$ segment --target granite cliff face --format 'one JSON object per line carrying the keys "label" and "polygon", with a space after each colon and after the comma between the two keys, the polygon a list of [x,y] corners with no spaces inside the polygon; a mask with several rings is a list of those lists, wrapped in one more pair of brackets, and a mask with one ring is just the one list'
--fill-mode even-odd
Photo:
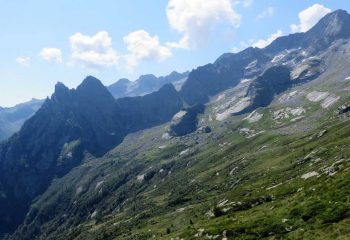
{"label": "granite cliff face", "polygon": [[[230,87],[234,87],[239,83],[241,79],[248,78],[252,76],[261,73],[261,67],[268,62],[270,58],[264,54],[262,50],[257,48],[249,48],[237,54],[225,54],[216,60],[215,63],[206,65],[198,68],[189,73],[189,77],[180,90],[180,94],[186,103],[191,106],[200,103],[206,103],[209,101],[210,97]],[[251,64],[250,68],[248,68],[249,64]]]}
{"label": "granite cliff face", "polygon": [[56,84],[55,92],[50,99],[47,99],[35,115],[25,123],[21,130],[0,146],[0,169],[2,173],[0,177],[0,183],[1,191],[4,197],[0,199],[0,207],[2,214],[0,218],[2,232],[13,229],[22,221],[31,200],[46,189],[54,177],[63,175],[81,162],[86,151],[94,156],[101,156],[120,143],[128,133],[147,128],[169,121],[175,113],[181,109],[182,103],[176,91],[172,85],[165,85],[157,92],[142,97],[128,98],[116,100],[112,96],[99,80],[93,77],[87,77],[77,89],[69,89],[61,83]]}
{"label": "granite cliff face", "polygon": [[[187,80],[182,87],[180,93],[182,97],[189,106],[201,103],[207,103],[211,97],[228,88],[236,86],[243,79],[253,79],[262,74],[269,68],[278,65],[279,58],[289,58],[294,60],[294,64],[304,59],[308,56],[314,56],[330,47],[333,42],[340,40],[350,38],[350,16],[346,11],[338,10],[327,15],[322,19],[312,28],[308,32],[292,34],[278,38],[264,49],[254,48],[249,48],[238,53],[227,53],[218,58],[213,64],[209,64],[198,68],[190,72]],[[289,64],[290,69],[294,67]]]}

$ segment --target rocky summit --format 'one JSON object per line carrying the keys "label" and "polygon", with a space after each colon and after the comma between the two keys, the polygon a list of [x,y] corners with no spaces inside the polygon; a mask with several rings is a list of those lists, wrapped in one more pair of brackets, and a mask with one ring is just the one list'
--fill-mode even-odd
{"label": "rocky summit", "polygon": [[350,239],[350,153],[349,149],[350,119],[350,16],[345,10],[337,10],[326,15],[308,31],[280,37],[264,48],[249,48],[237,53],[224,53],[216,61],[182,74],[174,72],[165,77],[143,75],[135,82],[123,79],[106,88],[96,77],[88,76],[76,89],[71,89],[57,82],[54,94],[43,102],[38,110],[34,109],[19,131],[0,144],[0,235],[2,239],[240,239]]}
{"label": "rocky summit", "polygon": [[[51,98],[46,100],[36,114],[25,123],[21,130],[1,145],[0,156],[1,162],[1,190],[6,197],[1,199],[1,210],[4,214],[0,217],[2,230],[15,228],[23,219],[31,201],[37,196],[45,191],[55,177],[64,175],[83,161],[85,151],[97,157],[101,156],[119,144],[128,133],[158,125],[170,120],[173,115],[181,109],[182,103],[176,91],[172,85],[166,85],[157,92],[141,97],[116,100],[97,78],[89,76],[75,89],[69,89],[61,83],[57,83],[54,93]],[[20,210],[16,206],[21,206]]]}

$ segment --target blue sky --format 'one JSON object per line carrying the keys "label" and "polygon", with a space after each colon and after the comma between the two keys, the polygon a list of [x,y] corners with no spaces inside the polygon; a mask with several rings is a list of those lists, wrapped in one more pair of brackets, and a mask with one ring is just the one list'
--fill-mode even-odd
{"label": "blue sky", "polygon": [[185,71],[213,61],[223,53],[241,50],[248,46],[263,47],[278,36],[306,30],[316,21],[331,10],[342,9],[349,11],[350,7],[345,0],[312,1],[308,0],[156,0],[98,0],[60,0],[56,1],[38,0],[21,1],[17,0],[6,1],[1,0],[0,17],[1,34],[0,43],[0,106],[9,106],[34,98],[44,98],[52,94],[55,83],[59,81],[70,87],[76,87],[87,74],[97,76],[106,86],[124,77],[134,80],[141,74],[165,75],[174,70]]}

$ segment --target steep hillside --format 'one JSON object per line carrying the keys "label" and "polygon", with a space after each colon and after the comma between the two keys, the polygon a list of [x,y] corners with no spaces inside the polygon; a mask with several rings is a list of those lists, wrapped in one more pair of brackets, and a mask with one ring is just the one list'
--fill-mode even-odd
{"label": "steep hillside", "polygon": [[170,84],[165,85],[156,92],[144,96],[115,99],[97,79],[88,76],[77,89],[70,90],[61,84],[57,84],[55,93],[31,119],[27,121],[23,128],[0,147],[0,196],[0,232],[15,231],[3,239],[310,239],[346,239],[350,237],[350,209],[349,186],[350,152],[348,148],[350,129],[350,33],[349,14],[340,10],[327,15],[309,31],[280,38],[264,49],[250,48],[236,54],[224,54],[216,62],[193,70],[179,92]]}
{"label": "steep hillside", "polygon": [[[86,158],[84,163],[62,178],[56,179],[45,194],[34,203],[23,225],[17,231],[15,238],[31,238],[36,235],[49,239],[147,239],[151,238],[160,239],[205,239],[209,237],[252,239],[286,238],[291,239],[312,239],[316,236],[320,239],[333,239],[341,236],[346,238],[350,233],[348,228],[350,207],[349,191],[346,186],[349,182],[350,154],[346,147],[349,143],[347,136],[350,132],[348,115],[338,115],[337,107],[350,100],[349,96],[332,107],[323,111],[325,115],[308,131],[295,131],[291,134],[280,133],[283,127],[297,127],[299,123],[289,122],[282,127],[275,124],[274,115],[265,115],[257,122],[241,119],[244,117],[232,117],[225,127],[220,127],[218,122],[212,122],[213,133],[197,132],[181,138],[166,139],[162,137],[166,126],[162,126],[129,135],[118,147],[102,158]],[[313,118],[313,114],[304,116],[309,121]],[[268,123],[274,127],[262,127]]]}
{"label": "steep hillside", "polygon": [[187,104],[192,105],[199,103],[207,103],[211,97],[228,88],[236,86],[243,79],[254,79],[269,68],[280,64],[284,61],[290,60],[288,66],[291,67],[310,57],[317,55],[326,50],[337,40],[348,39],[350,36],[350,15],[345,11],[339,10],[327,15],[306,33],[298,33],[278,38],[264,49],[254,48],[248,48],[241,52],[235,54],[231,53],[226,53],[216,60],[215,63],[200,67],[190,73],[188,79],[182,87],[180,93]]}
{"label": "steep hillside", "polygon": [[190,73],[187,80],[181,88],[180,93],[185,102],[190,105],[194,105],[200,103],[205,103],[209,101],[209,97],[214,95],[230,87],[233,87],[237,85],[241,79],[248,78],[261,73],[264,65],[271,59],[263,53],[261,49],[255,48],[249,48],[237,54],[225,54],[218,59],[215,63],[200,67],[191,72]]}
{"label": "steep hillside", "polygon": [[88,76],[76,90],[70,90],[61,83],[57,84],[51,99],[47,99],[41,108],[31,119],[27,121],[19,132],[1,145],[0,150],[0,169],[2,173],[0,177],[2,198],[0,200],[0,207],[2,214],[0,218],[0,231],[4,232],[13,229],[21,222],[32,199],[45,191],[54,177],[64,175],[75,166],[79,164],[85,155],[101,156],[120,143],[127,134],[139,130],[157,125],[170,120],[173,115],[181,109],[182,103],[177,93],[172,85],[166,85],[157,92],[142,97],[121,99],[116,101],[99,80]]}

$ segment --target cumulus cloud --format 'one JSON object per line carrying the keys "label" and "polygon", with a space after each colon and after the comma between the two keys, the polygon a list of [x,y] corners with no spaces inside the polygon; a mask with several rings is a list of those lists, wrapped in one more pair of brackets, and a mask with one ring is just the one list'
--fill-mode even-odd
{"label": "cumulus cloud", "polygon": [[273,7],[269,7],[267,8],[256,17],[257,20],[260,20],[267,17],[273,16],[274,12],[274,11]]}
{"label": "cumulus cloud", "polygon": [[271,43],[276,39],[279,37],[281,37],[283,34],[284,33],[280,30],[278,30],[278,31],[270,35],[267,39],[263,39],[259,40],[252,44],[253,47],[263,48],[267,46]]}
{"label": "cumulus cloud", "polygon": [[166,46],[170,48],[181,49],[187,49],[189,46],[189,38],[186,34],[185,36],[181,38],[179,42],[168,42],[167,41]]}
{"label": "cumulus cloud", "polygon": [[20,56],[15,59],[17,63],[23,66],[27,66],[26,67],[30,65],[30,59],[31,61],[30,57],[22,56]]}
{"label": "cumulus cloud", "polygon": [[[123,38],[123,40],[126,45],[128,52],[126,56],[127,68],[131,71],[141,60],[150,61],[157,61],[159,62],[164,60],[172,55],[171,48],[170,46],[165,46],[160,43],[158,35],[152,37],[149,33],[144,30],[137,30],[139,31],[132,32]],[[174,45],[171,47],[179,47]]]}
{"label": "cumulus cloud", "polygon": [[76,33],[70,37],[70,42],[72,53],[72,57],[73,61],[78,62],[89,68],[96,69],[103,67],[108,67],[115,66],[118,61],[118,56],[116,51],[112,47],[112,40],[107,31],[101,31],[92,36],[84,35],[80,33]]}
{"label": "cumulus cloud", "polygon": [[304,10],[299,13],[299,19],[300,23],[298,24],[291,24],[291,29],[292,33],[299,32],[305,32],[312,28],[319,20],[327,14],[331,12],[331,9],[327,8],[324,6],[320,4],[315,4],[310,7]]}
{"label": "cumulus cloud", "polygon": [[53,61],[57,63],[62,63],[62,53],[60,49],[56,48],[43,48],[39,54],[44,60],[49,61]]}
{"label": "cumulus cloud", "polygon": [[[231,0],[179,0],[169,0],[166,11],[169,24],[172,29],[182,34],[183,34],[182,43],[192,42],[196,47],[201,47],[206,45],[208,40],[216,25],[223,23],[229,24],[232,27],[238,28],[242,17],[234,11]],[[178,46],[187,46],[186,44]]]}

